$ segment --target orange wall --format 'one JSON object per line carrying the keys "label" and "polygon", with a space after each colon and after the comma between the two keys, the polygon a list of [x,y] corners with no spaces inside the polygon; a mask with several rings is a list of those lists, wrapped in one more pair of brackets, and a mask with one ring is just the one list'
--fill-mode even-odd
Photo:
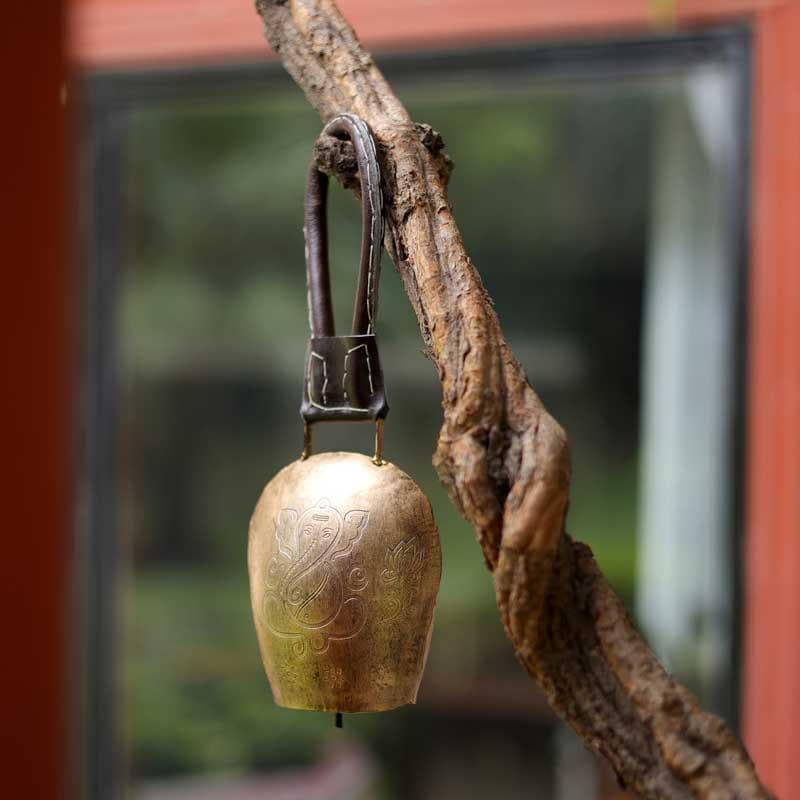
{"label": "orange wall", "polygon": [[[507,0],[494,4],[479,0],[339,0],[338,5],[367,45],[384,49],[400,49],[439,45],[451,46],[569,35],[605,35],[645,28],[658,28],[679,22],[684,25],[723,20],[782,4],[787,0]],[[71,54],[76,63],[95,66],[117,66],[128,64],[207,62],[217,60],[256,60],[270,57],[252,0],[71,0]]]}

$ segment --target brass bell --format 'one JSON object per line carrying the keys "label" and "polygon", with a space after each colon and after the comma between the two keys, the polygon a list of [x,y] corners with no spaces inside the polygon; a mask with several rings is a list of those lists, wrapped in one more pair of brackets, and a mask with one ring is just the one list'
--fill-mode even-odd
{"label": "brass bell", "polygon": [[[363,222],[360,265],[351,336],[336,336],[331,305],[325,213],[328,179],[312,163],[308,177],[305,205],[306,252],[311,336],[306,357],[301,410],[305,433],[303,455],[266,484],[250,523],[248,557],[252,607],[262,658],[276,702],[283,707],[334,712],[382,711],[415,701],[427,656],[441,571],[441,554],[438,532],[428,497],[406,473],[383,459],[383,424],[388,408],[374,330],[383,232],[382,199],[375,146],[366,122],[346,113],[329,122],[323,133],[352,139],[359,168]],[[375,456],[344,452],[311,455],[311,431],[313,423],[332,420],[373,421],[376,426]]]}

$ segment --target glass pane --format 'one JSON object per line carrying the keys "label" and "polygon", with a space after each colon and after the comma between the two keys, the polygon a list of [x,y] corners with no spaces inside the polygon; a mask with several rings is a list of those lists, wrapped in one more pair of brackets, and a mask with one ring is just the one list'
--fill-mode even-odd
{"label": "glass pane", "polygon": [[[429,663],[417,707],[386,714],[346,717],[344,732],[334,730],[332,717],[276,708],[263,673],[249,608],[245,547],[249,516],[265,482],[300,452],[302,434],[297,411],[307,330],[302,229],[304,174],[320,121],[289,83],[284,90],[138,108],[129,119],[129,253],[121,279],[118,537],[124,544],[124,608],[118,664],[123,690],[122,731],[129,791],[148,800],[228,796],[431,798],[476,797],[585,796],[558,775],[554,718],[519,666],[504,635],[479,547],[441,489],[430,462],[441,418],[438,377],[423,353],[413,313],[387,257],[383,275],[378,329],[392,411],[387,422],[386,453],[428,491],[442,533],[444,572]],[[477,64],[460,78],[400,79],[398,86],[414,117],[442,131],[456,165],[450,195],[469,250],[493,299],[508,339],[545,402],[571,435],[575,476],[568,530],[592,546],[603,569],[631,607],[636,593],[641,420],[650,413],[641,401],[643,313],[652,263],[655,177],[664,160],[659,134],[666,103],[682,103],[682,78],[541,84],[522,77],[499,85]],[[360,219],[354,199],[334,188],[329,220],[336,315],[346,325],[353,297]],[[370,451],[370,426],[338,425],[319,430],[316,448]],[[733,314],[733,297],[711,297],[722,316]],[[730,386],[709,403],[729,402]],[[725,572],[722,593],[729,603],[731,588]]]}

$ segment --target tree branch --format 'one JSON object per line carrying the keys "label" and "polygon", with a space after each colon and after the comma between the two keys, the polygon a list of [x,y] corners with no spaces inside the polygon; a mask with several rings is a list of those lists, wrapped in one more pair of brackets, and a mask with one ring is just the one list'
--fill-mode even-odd
{"label": "tree branch", "polygon": [[[367,120],[378,144],[387,214],[386,246],[398,269],[418,319],[421,334],[442,383],[444,420],[433,462],[457,509],[474,527],[495,584],[498,607],[517,656],[556,710],[593,750],[608,758],[622,784],[649,798],[768,798],[745,750],[719,718],[702,710],[693,696],[664,670],[634,627],[623,606],[599,570],[588,546],[573,541],[564,530],[570,488],[570,461],[566,434],[544,407],[507,344],[484,286],[467,254],[447,198],[447,182],[451,167],[438,134],[429,127],[415,124],[332,0],[255,0],[270,43],[324,121],[345,110]],[[318,142],[316,157],[322,168],[356,189],[354,158],[348,144],[329,139]]]}

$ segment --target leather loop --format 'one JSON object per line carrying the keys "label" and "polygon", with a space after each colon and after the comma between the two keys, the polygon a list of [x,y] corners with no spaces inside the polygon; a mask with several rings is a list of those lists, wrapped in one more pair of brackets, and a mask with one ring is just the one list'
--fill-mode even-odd
{"label": "leather loop", "polygon": [[309,315],[311,335],[306,358],[301,415],[306,423],[329,420],[375,420],[384,418],[389,413],[375,335],[375,324],[383,233],[383,208],[376,149],[369,129],[364,121],[352,114],[342,114],[331,120],[321,134],[347,138],[353,142],[361,184],[362,230],[359,270],[350,335],[336,336],[332,303],[328,257],[326,209],[328,178],[312,163],[308,173],[304,206]]}
{"label": "leather loop", "polygon": [[[367,124],[356,115],[342,114],[332,119],[323,129],[322,134],[351,139],[354,147],[361,185],[362,233],[359,270],[351,331],[351,335],[374,334],[383,236],[383,212],[379,170],[375,145]],[[308,172],[305,202],[305,224],[310,322],[313,336],[332,336],[336,334],[332,308],[328,258],[326,210],[328,179],[312,162]]]}

